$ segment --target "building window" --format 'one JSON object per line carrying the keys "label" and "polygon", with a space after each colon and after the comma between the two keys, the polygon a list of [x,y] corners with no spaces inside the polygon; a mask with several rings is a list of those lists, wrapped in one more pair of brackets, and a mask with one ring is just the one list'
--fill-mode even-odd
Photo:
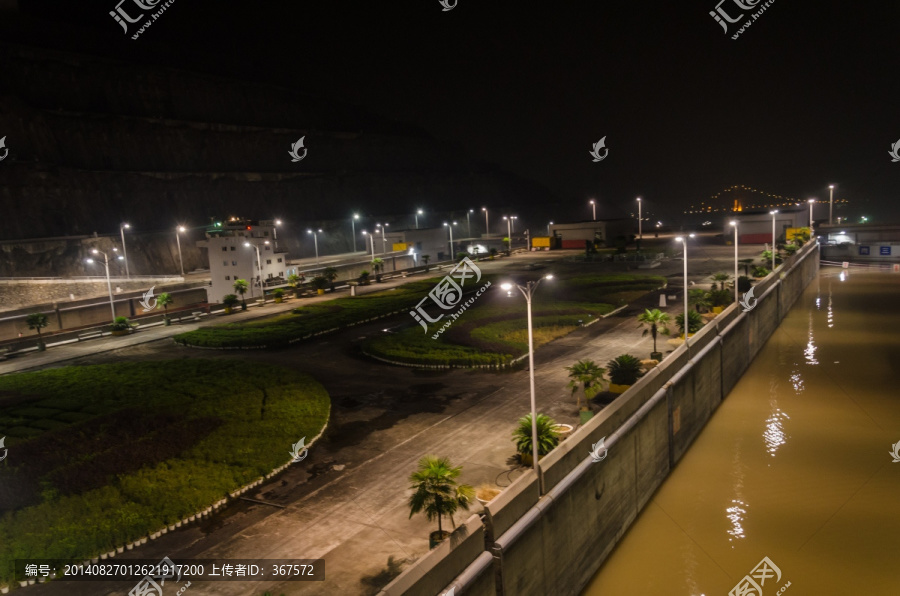
{"label": "building window", "polygon": [[228,247],[227,246],[223,246],[222,249],[222,251],[227,251],[228,249]]}
{"label": "building window", "polygon": [[267,265],[271,265],[271,259],[267,259],[266,263]]}
{"label": "building window", "polygon": [[270,250],[270,246],[266,245],[265,248],[265,250],[268,250],[266,251]]}
{"label": "building window", "polygon": [[273,274],[269,273],[268,275],[268,279],[272,279],[273,278]]}
{"label": "building window", "polygon": [[230,249],[231,251],[235,251],[236,249],[236,247],[235,246],[231,246]]}
{"label": "building window", "polygon": [[230,281],[230,276],[225,276],[226,281]]}
{"label": "building window", "polygon": [[268,236],[269,235],[268,231],[265,231],[264,234],[264,236]]}
{"label": "building window", "polygon": [[277,261],[278,263],[282,263],[282,258],[278,258]]}
{"label": "building window", "polygon": [[223,266],[228,266],[228,262],[227,261],[223,261]]}
{"label": "building window", "polygon": [[232,261],[232,265],[235,266],[237,266],[237,262],[236,261]]}

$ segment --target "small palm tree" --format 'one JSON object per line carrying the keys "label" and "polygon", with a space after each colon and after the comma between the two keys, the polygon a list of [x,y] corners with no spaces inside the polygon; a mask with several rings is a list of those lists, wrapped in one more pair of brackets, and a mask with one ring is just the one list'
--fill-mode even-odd
{"label": "small palm tree", "polygon": [[297,288],[301,281],[300,276],[295,273],[291,273],[293,274],[288,275],[287,280],[288,285],[294,290],[294,296],[297,297]]}
{"label": "small palm tree", "polygon": [[162,307],[164,310],[164,324],[167,325],[169,324],[169,320],[167,316],[167,311],[168,305],[172,304],[174,300],[170,293],[165,292],[158,295],[157,300],[157,308]]}
{"label": "small palm tree", "polygon": [[643,375],[641,361],[637,358],[628,354],[624,354],[608,362],[607,367],[609,371],[611,383],[618,385],[632,385]]}
{"label": "small palm tree", "polygon": [[489,251],[489,255],[491,260],[495,260],[494,259],[498,253],[497,249],[495,248],[490,248]]}
{"label": "small palm tree", "polygon": [[244,279],[239,279],[234,281],[233,288],[235,293],[241,297],[241,309],[246,311],[246,304],[244,296],[249,290],[249,286],[248,282]]}
{"label": "small palm tree", "polygon": [[222,302],[226,310],[226,314],[230,314],[233,308],[237,305],[239,301],[238,297],[234,294],[228,294],[223,297]]}
{"label": "small palm tree", "polygon": [[415,514],[424,512],[429,522],[438,519],[438,533],[443,537],[442,518],[446,514],[455,528],[453,516],[460,508],[467,510],[475,496],[474,488],[469,485],[460,485],[455,481],[461,472],[461,467],[453,467],[448,458],[427,455],[418,462],[418,470],[410,476],[411,488],[414,492],[409,498],[410,518]]}
{"label": "small palm tree", "polygon": [[745,276],[749,277],[750,273],[750,269],[754,261],[753,257],[752,258],[744,259],[738,260],[744,270]]}
{"label": "small palm tree", "polygon": [[422,254],[421,257],[426,267],[426,272],[428,269],[428,263],[430,259],[431,258],[429,254]]}
{"label": "small palm tree", "polygon": [[42,351],[46,348],[41,336],[41,329],[49,325],[49,320],[46,314],[42,313],[31,313],[26,318],[26,323],[30,330],[36,330],[38,335],[38,349]]}
{"label": "small palm tree", "polygon": [[[604,381],[605,369],[599,366],[594,362],[590,360],[580,360],[573,365],[565,368],[569,373],[570,381],[567,386],[571,389],[573,395],[577,395],[580,388],[583,391],[586,402],[595,396],[602,388],[602,382]],[[578,395],[577,404],[581,408],[580,395]]]}
{"label": "small palm tree", "polygon": [[701,309],[707,310],[711,307],[710,295],[707,291],[701,288],[688,289],[688,298],[689,304],[695,306],[697,313],[701,312]]}
{"label": "small palm tree", "polygon": [[[691,310],[688,313],[688,333],[695,333],[703,326],[703,320],[698,312]],[[681,335],[684,336],[684,315],[683,313],[676,316],[676,324]]]}
{"label": "small palm tree", "polygon": [[653,354],[660,354],[657,350],[657,334],[669,335],[670,333],[668,326],[671,320],[669,315],[657,309],[650,310],[645,308],[645,312],[638,316],[638,320],[641,326],[647,326],[650,328],[644,329],[642,336],[646,336],[649,332],[653,340]]}
{"label": "small palm tree", "polygon": [[[536,419],[537,425],[538,457],[546,455],[559,444],[559,437],[555,428],[556,422],[548,416],[543,414],[538,414]],[[532,418],[530,413],[520,419],[518,425],[513,433],[517,451],[521,455],[533,458],[532,425]]]}
{"label": "small palm tree", "polygon": [[725,283],[731,279],[731,276],[723,272],[719,272],[711,276],[712,284],[713,288],[711,289],[716,289],[716,285],[718,282],[718,288],[723,290],[726,289]]}
{"label": "small palm tree", "polygon": [[383,258],[376,258],[371,261],[371,265],[376,277],[376,282],[381,282],[381,276],[384,266]]}

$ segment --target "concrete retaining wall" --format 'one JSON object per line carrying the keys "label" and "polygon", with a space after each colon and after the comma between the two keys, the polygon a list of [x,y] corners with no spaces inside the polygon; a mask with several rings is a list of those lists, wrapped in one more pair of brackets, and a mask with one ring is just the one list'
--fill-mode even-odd
{"label": "concrete retaining wall", "polygon": [[[819,269],[818,246],[811,242],[756,286],[757,305],[747,313],[738,305],[732,305],[638,382],[539,462],[540,478],[527,471],[484,508],[482,535],[486,544],[477,552],[441,545],[403,573],[380,593],[390,595],[463,594],[510,596],[579,594],[696,437]],[[602,439],[609,455],[596,464],[589,455],[594,444]],[[465,530],[473,536],[479,531],[470,525],[478,519],[473,516]],[[492,590],[488,590],[488,575],[493,579]]]}

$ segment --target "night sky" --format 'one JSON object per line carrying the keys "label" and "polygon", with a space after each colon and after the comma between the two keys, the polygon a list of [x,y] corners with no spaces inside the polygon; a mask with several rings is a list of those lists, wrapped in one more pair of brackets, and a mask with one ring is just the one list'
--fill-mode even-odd
{"label": "night sky", "polygon": [[[721,5],[733,17],[748,14],[725,33],[709,14],[717,0],[682,2],[493,2],[462,0],[446,13],[438,0],[407,2],[224,2],[177,0],[143,37],[132,42],[107,13],[117,5],[114,0],[21,2],[23,10],[37,19],[55,21],[41,45],[269,82],[358,105],[374,113],[413,124],[483,160],[543,184],[559,198],[558,219],[589,217],[588,198],[601,201],[598,217],[626,215],[638,195],[657,218],[678,218],[684,208],[736,183],[803,200],[812,196],[827,200],[829,183],[838,184],[836,197],[850,200],[849,215],[867,215],[877,221],[900,220],[900,162],[892,163],[888,151],[900,137],[897,33],[899,3],[795,2],[775,0],[737,40],[730,38],[765,2],[744,13],[730,0]],[[604,135],[610,155],[594,164],[588,151]]]}

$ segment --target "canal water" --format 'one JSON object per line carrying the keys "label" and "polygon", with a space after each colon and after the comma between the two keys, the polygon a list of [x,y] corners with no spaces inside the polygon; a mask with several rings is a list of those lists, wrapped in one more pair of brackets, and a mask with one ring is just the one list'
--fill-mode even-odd
{"label": "canal water", "polygon": [[900,463],[893,463],[892,445],[900,442],[900,273],[846,271],[823,267],[774,334],[582,594],[587,595],[694,596],[851,595],[900,595]]}

